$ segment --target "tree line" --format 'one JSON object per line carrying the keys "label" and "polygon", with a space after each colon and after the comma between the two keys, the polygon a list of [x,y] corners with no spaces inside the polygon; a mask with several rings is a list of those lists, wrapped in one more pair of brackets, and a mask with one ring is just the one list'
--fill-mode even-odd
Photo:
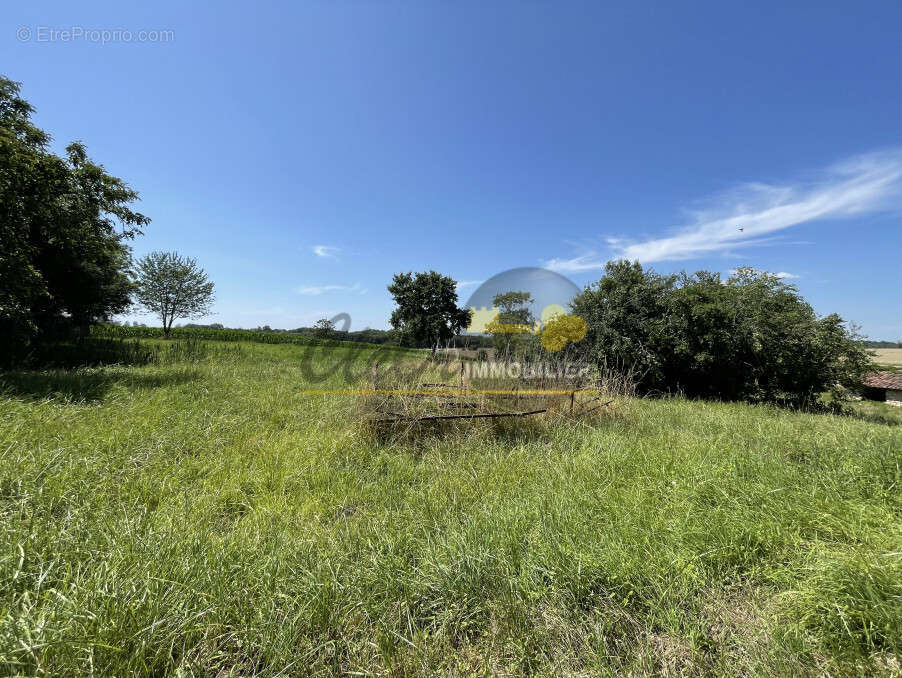
{"label": "tree line", "polygon": [[865,340],[861,341],[862,346],[872,349],[885,348],[902,348],[902,341],[885,341]]}
{"label": "tree line", "polygon": [[[856,331],[835,314],[820,317],[792,284],[772,274],[742,267],[726,279],[712,271],[661,275],[634,261],[609,261],[600,280],[586,287],[571,303],[570,314],[546,323],[539,331],[532,330],[531,294],[517,289],[495,296],[498,318],[488,326],[500,359],[543,360],[553,353],[558,360],[577,360],[630,374],[641,392],[680,394],[692,397],[777,403],[794,407],[814,405],[826,390],[839,397],[845,389],[858,387],[863,375],[871,369],[870,357]],[[469,313],[458,307],[454,280],[431,271],[418,274],[398,274],[389,288],[397,304],[390,321],[407,345],[438,347],[468,325]]]}
{"label": "tree line", "polygon": [[778,403],[795,406],[815,403],[823,391],[857,387],[871,360],[856,331],[835,313],[820,317],[794,286],[772,274],[742,267],[725,280],[717,272],[701,271],[691,274],[661,275],[634,262],[620,261],[607,263],[604,276],[573,300],[572,311],[586,321],[587,335],[578,346],[591,361],[630,368],[645,391],[683,392],[687,396]]}

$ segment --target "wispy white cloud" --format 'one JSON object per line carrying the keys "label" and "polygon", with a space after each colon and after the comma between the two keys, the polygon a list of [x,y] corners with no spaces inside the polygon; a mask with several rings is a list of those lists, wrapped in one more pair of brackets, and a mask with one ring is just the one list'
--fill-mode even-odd
{"label": "wispy white cloud", "polygon": [[[779,279],[797,279],[801,276],[792,273],[786,272],[778,272],[770,274]],[[729,271],[729,275],[737,275],[737,269],[732,269]]]}
{"label": "wispy white cloud", "polygon": [[323,245],[316,245],[312,247],[313,253],[317,256],[323,258],[335,258],[340,250],[338,247]]}
{"label": "wispy white cloud", "polygon": [[364,294],[368,291],[357,282],[353,285],[335,285],[301,286],[295,289],[296,293],[309,296],[318,296],[326,293],[335,292],[347,292]]}
{"label": "wispy white cloud", "polygon": [[575,273],[579,272],[603,269],[606,263],[610,258],[600,254],[594,250],[590,250],[585,253],[571,258],[554,258],[542,262],[543,267],[547,268],[554,271]]}
{"label": "wispy white cloud", "polygon": [[576,272],[601,269],[612,257],[647,262],[689,259],[778,241],[777,232],[803,223],[824,219],[845,218],[897,206],[902,192],[902,148],[858,156],[823,170],[814,181],[782,185],[748,183],[713,198],[704,209],[690,211],[691,222],[670,236],[635,242],[622,238],[608,237],[605,241],[610,251],[605,253],[592,249],[571,258],[555,258],[544,262],[545,267],[559,271]]}
{"label": "wispy white cloud", "polygon": [[472,281],[460,281],[456,283],[457,290],[465,289],[466,288],[476,286],[485,281],[481,280],[474,280]]}

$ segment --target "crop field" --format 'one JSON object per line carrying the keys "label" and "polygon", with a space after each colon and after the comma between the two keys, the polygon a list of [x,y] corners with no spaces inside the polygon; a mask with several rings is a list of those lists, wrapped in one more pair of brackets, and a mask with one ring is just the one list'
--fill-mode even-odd
{"label": "crop field", "polygon": [[[175,327],[170,330],[170,337],[174,339],[215,341],[222,342],[248,342],[274,344],[317,345],[328,345],[347,348],[351,344],[365,347],[373,344],[351,341],[321,340],[293,332],[275,331],[262,331],[238,329],[221,329],[190,327]],[[96,325],[91,327],[91,337],[102,339],[163,339],[163,329],[159,327],[112,325]],[[394,346],[382,344],[381,347],[386,350],[406,350]]]}
{"label": "crop field", "polygon": [[[368,364],[389,354],[373,348],[210,341],[185,350],[160,351],[149,365],[0,373],[0,664],[3,674],[132,676],[481,675],[899,675],[902,663],[902,426],[872,410],[854,416],[796,413],[768,407],[668,399],[630,399],[590,420],[528,418],[515,423],[471,422],[400,438],[377,436],[360,422],[355,396],[308,391],[365,385]],[[423,353],[393,351],[396,360],[421,361]]]}
{"label": "crop field", "polygon": [[875,354],[872,360],[879,365],[894,366],[902,367],[902,348],[882,348],[880,349],[871,349]]}

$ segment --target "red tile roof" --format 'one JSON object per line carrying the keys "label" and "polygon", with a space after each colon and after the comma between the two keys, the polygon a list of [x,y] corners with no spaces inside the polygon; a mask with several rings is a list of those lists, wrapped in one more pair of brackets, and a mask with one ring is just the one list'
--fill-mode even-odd
{"label": "red tile roof", "polygon": [[887,372],[875,372],[867,375],[862,382],[866,387],[879,388],[898,389],[902,390],[902,372],[897,373]]}

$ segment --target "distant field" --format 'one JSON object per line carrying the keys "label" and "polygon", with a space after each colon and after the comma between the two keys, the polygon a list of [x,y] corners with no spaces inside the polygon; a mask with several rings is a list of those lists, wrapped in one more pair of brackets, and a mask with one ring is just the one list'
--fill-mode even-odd
{"label": "distant field", "polygon": [[627,401],[616,414],[589,421],[526,420],[522,429],[471,423],[445,435],[391,441],[376,437],[359,425],[354,397],[305,394],[303,389],[365,384],[369,364],[386,356],[374,348],[233,342],[159,350],[160,361],[146,366],[0,373],[0,674],[56,676],[558,676],[805,676],[898,675],[902,654],[902,432],[883,403],[861,403],[859,417],[791,412],[763,406],[668,399]]}
{"label": "distant field", "polygon": [[902,366],[902,348],[883,348],[879,349],[872,349],[876,355],[873,359],[875,363],[885,365]]}

